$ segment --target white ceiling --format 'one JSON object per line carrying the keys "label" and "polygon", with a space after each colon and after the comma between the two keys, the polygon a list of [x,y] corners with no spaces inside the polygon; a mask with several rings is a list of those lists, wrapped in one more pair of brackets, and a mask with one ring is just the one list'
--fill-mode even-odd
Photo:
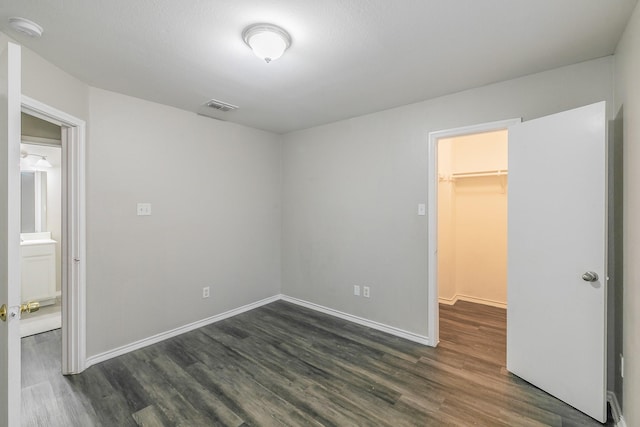
{"label": "white ceiling", "polygon": [[[3,0],[0,6],[0,29],[54,64],[91,85],[195,112],[212,97],[241,107],[237,111],[215,114],[222,119],[279,133],[283,133],[403,105],[462,90],[612,54],[637,0],[181,0]],[[292,45],[282,58],[267,65],[253,55],[241,38],[243,28],[257,22],[269,22],[283,27],[292,35]],[[41,39],[30,39],[8,29],[7,17],[19,16],[34,20],[45,28]]]}

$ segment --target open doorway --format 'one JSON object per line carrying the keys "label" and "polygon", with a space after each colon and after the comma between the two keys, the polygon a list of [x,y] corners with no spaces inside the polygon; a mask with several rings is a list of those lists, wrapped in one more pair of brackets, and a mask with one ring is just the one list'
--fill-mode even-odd
{"label": "open doorway", "polygon": [[[23,95],[22,100],[22,121],[21,168],[26,172],[33,170],[34,191],[33,202],[33,215],[25,214],[24,225],[20,226],[22,264],[20,270],[23,281],[20,291],[24,302],[35,300],[43,306],[39,312],[26,314],[21,318],[21,361],[17,366],[21,379],[21,411],[24,425],[37,424],[50,409],[67,403],[67,396],[55,392],[65,380],[62,375],[82,372],[86,365],[85,302],[85,178],[84,174],[85,122],[66,113]],[[21,194],[21,198],[31,203],[32,196]],[[27,281],[35,285],[30,291]]]}
{"label": "open doorway", "polygon": [[428,200],[429,224],[429,283],[428,287],[429,303],[428,327],[430,344],[435,347],[439,341],[440,315],[440,303],[451,305],[461,301],[506,309],[506,225],[508,172],[507,155],[508,127],[521,122],[520,118],[429,133],[429,196]]}
{"label": "open doorway", "polygon": [[20,232],[21,244],[21,304],[39,304],[38,311],[27,314],[22,318],[20,325],[21,338],[61,328],[62,321],[61,305],[62,277],[62,160],[61,127],[57,125],[29,115],[22,112],[22,140],[20,145],[21,201],[21,228]]}
{"label": "open doorway", "polygon": [[61,309],[61,374],[81,373],[86,367],[86,331],[85,319],[86,315],[85,300],[86,285],[85,281],[86,275],[85,188],[85,121],[27,96],[22,95],[21,109],[26,115],[43,121],[60,129],[61,201],[60,275]]}
{"label": "open doorway", "polygon": [[437,213],[437,277],[440,335],[441,342],[448,347],[453,346],[497,366],[506,366],[507,249],[508,130],[502,129],[493,131],[441,138],[437,142]]}

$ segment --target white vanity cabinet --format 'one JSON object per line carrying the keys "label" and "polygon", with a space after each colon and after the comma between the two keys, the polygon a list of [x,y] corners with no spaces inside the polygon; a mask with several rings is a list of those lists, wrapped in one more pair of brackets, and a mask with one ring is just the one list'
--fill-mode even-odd
{"label": "white vanity cabinet", "polygon": [[55,303],[55,299],[57,295],[56,288],[56,241],[50,238],[50,233],[28,233],[24,234],[21,243],[21,302],[34,301],[40,302],[41,305],[49,305]]}

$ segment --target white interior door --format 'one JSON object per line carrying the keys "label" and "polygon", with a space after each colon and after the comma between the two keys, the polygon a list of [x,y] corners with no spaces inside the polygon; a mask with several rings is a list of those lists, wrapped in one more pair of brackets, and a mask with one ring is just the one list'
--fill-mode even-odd
{"label": "white interior door", "polygon": [[[606,185],[606,127],[605,102],[595,104],[522,123],[509,127],[508,251],[507,366],[508,370],[601,422],[606,421],[606,225],[607,206]],[[588,281],[587,272],[595,273],[594,281]]]}
{"label": "white interior door", "polygon": [[20,195],[19,148],[21,129],[21,89],[20,74],[21,54],[19,46],[5,41],[0,46],[0,208],[0,306],[5,304],[8,312],[5,321],[0,321],[0,426],[20,426],[20,344],[19,325],[20,281],[19,255],[20,247],[20,226],[19,209]]}

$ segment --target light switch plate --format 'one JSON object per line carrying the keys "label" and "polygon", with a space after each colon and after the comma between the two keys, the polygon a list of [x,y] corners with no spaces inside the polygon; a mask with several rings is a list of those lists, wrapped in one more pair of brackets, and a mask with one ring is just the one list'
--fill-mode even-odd
{"label": "light switch plate", "polygon": [[149,203],[138,203],[137,206],[137,215],[140,216],[146,216],[151,215],[151,204]]}
{"label": "light switch plate", "polygon": [[426,206],[424,203],[420,203],[419,205],[418,203],[418,215],[421,216],[425,216],[426,214]]}

